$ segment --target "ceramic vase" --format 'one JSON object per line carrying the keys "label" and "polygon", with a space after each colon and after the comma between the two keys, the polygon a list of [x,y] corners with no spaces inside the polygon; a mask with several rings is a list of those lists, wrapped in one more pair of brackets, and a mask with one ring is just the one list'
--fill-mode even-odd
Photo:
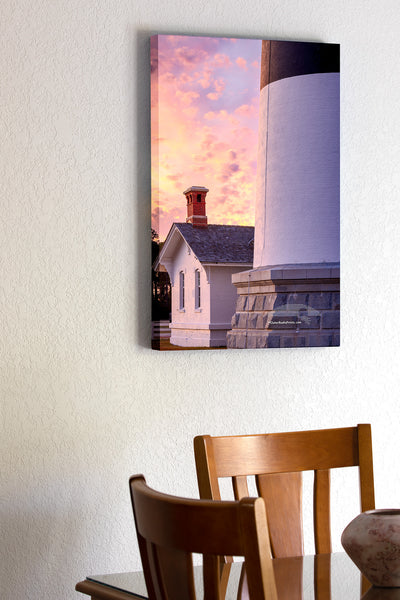
{"label": "ceramic vase", "polygon": [[378,509],[362,513],[349,523],[343,532],[341,540],[344,548],[347,553],[360,570],[373,585],[380,587],[400,587],[400,509]]}

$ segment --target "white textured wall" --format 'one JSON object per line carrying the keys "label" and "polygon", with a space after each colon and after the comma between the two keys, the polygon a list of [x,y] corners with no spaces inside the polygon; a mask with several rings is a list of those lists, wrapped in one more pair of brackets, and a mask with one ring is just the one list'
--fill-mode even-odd
{"label": "white textured wall", "polygon": [[[75,599],[74,583],[89,573],[130,570],[140,567],[128,496],[128,476],[143,471],[152,485],[165,490],[195,495],[196,488],[191,439],[196,433],[242,433],[336,426],[368,421],[373,425],[378,506],[400,506],[399,471],[393,458],[399,455],[399,305],[400,71],[398,67],[398,23],[400,10],[397,0],[290,0],[252,0],[220,1],[106,0],[3,0],[0,5],[1,275],[0,282],[1,338],[1,500],[2,599],[9,600]],[[150,282],[150,224],[148,39],[151,32],[239,35],[342,43],[341,78],[342,124],[341,146],[342,254],[342,348],[336,349],[214,351],[164,354],[148,350],[150,311],[147,292]],[[353,508],[333,524],[336,535],[353,514]],[[337,494],[351,496],[347,480]]]}

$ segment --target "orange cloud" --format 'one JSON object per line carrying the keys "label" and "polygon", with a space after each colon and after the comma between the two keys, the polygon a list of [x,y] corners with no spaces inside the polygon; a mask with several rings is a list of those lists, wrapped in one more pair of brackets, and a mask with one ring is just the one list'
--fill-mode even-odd
{"label": "orange cloud", "polygon": [[182,104],[187,106],[191,104],[197,98],[199,98],[199,94],[196,92],[191,91],[185,92],[183,92],[179,90],[175,91],[175,96],[179,99]]}
{"label": "orange cloud", "polygon": [[189,119],[191,119],[195,118],[198,112],[198,108],[194,107],[189,107],[182,110],[183,115]]}

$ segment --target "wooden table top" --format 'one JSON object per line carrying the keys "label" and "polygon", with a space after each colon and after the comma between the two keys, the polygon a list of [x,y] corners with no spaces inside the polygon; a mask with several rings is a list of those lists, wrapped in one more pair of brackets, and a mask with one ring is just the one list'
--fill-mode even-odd
{"label": "wooden table top", "polygon": [[[374,588],[366,579],[362,577],[359,570],[345,553],[331,554],[279,559],[274,559],[274,567],[278,596],[279,600],[361,600],[400,600],[400,588]],[[96,600],[127,600],[148,598],[142,571],[126,573],[99,575],[90,576],[76,585],[76,590],[90,596]],[[236,600],[240,574],[242,566],[242,562],[234,562],[232,566],[225,600]],[[197,597],[202,599],[202,568],[199,566],[194,568]]]}

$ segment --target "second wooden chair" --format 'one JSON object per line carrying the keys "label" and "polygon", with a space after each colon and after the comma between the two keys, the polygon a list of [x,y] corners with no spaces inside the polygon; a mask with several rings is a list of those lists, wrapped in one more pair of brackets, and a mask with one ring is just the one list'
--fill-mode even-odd
{"label": "second wooden chair", "polygon": [[212,437],[208,435],[199,436],[194,439],[194,446],[200,497],[204,499],[221,499],[219,478],[232,478],[235,499],[248,496],[247,476],[255,476],[259,495],[265,500],[273,557],[299,556],[304,554],[302,515],[302,471],[314,471],[314,528],[315,550],[317,554],[331,552],[330,509],[330,469],[343,467],[358,466],[359,471],[361,511],[375,509],[372,454],[371,427],[367,423],[356,427],[241,436]]}

